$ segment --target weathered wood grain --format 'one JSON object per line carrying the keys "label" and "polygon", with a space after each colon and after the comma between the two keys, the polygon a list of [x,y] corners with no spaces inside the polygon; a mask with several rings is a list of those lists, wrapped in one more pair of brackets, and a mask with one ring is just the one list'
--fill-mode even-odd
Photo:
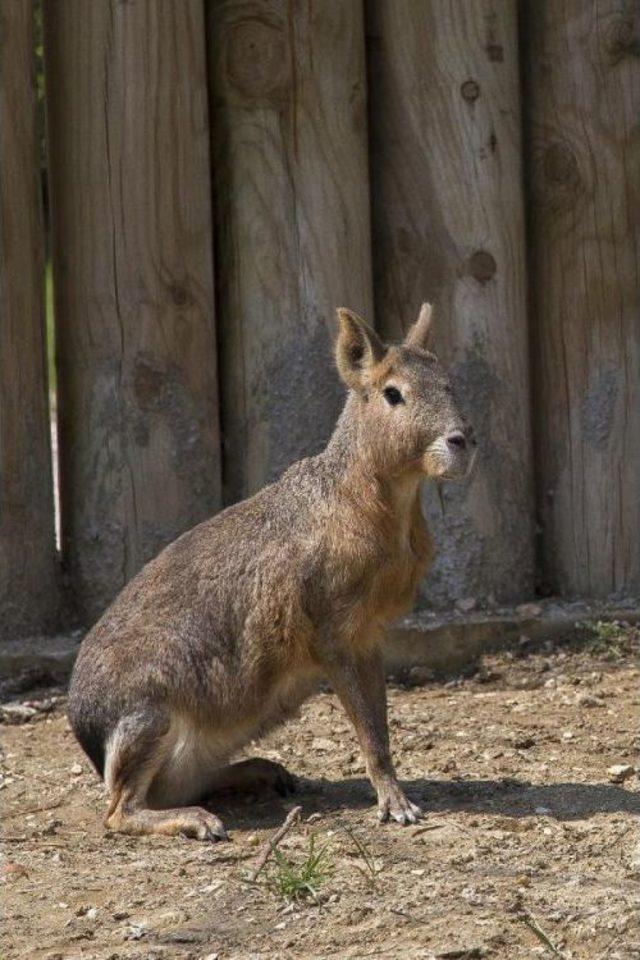
{"label": "weathered wood grain", "polygon": [[526,304],[525,241],[521,179],[520,109],[516,3],[485,0],[465,4],[446,0],[368,0],[368,37],[371,71],[372,180],[376,317],[381,332],[398,337],[416,315],[422,300],[434,301],[435,349],[451,370],[471,416],[481,445],[477,474],[468,489],[444,485],[440,499],[432,486],[425,492],[425,506],[439,547],[435,567],[424,587],[427,600],[436,604],[464,596],[513,600],[530,593],[533,586],[533,505]]}
{"label": "weathered wood grain", "polygon": [[40,198],[40,163],[36,116],[33,13],[32,0],[15,0],[0,5],[0,640],[47,630],[53,626],[56,612],[54,517],[45,353],[44,304],[44,238]]}
{"label": "weathered wood grain", "polygon": [[92,619],[148,558],[175,536],[220,506],[220,468],[213,286],[205,26],[202,0],[137,0],[125,3],[45,0],[45,36],[60,396],[63,547],[83,619]]}
{"label": "weathered wood grain", "polygon": [[634,0],[538,0],[527,4],[524,38],[527,70],[527,149],[530,160],[531,264],[535,377],[535,414],[543,563],[547,585],[555,591],[596,596],[640,590],[640,8]]}
{"label": "weathered wood grain", "polygon": [[249,494],[280,473],[292,461],[319,448],[330,434],[343,397],[330,353],[336,306],[348,305],[372,318],[364,44],[361,4],[336,2],[292,3],[281,0],[213,0],[209,5],[215,207],[222,381],[225,499],[230,502]]}

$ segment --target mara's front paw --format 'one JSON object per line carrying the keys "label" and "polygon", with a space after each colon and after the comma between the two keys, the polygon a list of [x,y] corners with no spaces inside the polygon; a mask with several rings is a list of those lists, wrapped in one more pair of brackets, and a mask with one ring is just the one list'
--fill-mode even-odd
{"label": "mara's front paw", "polygon": [[399,784],[395,783],[384,787],[378,793],[378,818],[381,823],[387,822],[391,819],[403,825],[414,824],[419,820],[422,814],[421,808],[407,799]]}

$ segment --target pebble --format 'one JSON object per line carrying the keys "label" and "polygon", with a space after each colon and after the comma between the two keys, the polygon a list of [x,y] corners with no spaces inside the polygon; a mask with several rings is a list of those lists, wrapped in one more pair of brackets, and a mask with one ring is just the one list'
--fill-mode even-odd
{"label": "pebble", "polygon": [[18,863],[6,862],[2,865],[1,872],[4,877],[27,878],[29,877],[29,873],[24,865]]}
{"label": "pebble", "polygon": [[535,746],[536,740],[531,736],[524,735],[514,738],[513,745],[516,749],[528,749]]}
{"label": "pebble", "polygon": [[82,774],[82,766],[78,763],[76,763],[71,766],[70,771],[73,775],[78,775]]}
{"label": "pebble", "polygon": [[525,618],[534,618],[538,617],[543,613],[542,608],[540,605],[533,603],[524,603],[516,606],[515,610],[518,615]]}
{"label": "pebble", "polygon": [[615,764],[608,768],[607,773],[610,782],[615,783],[622,783],[634,775],[635,769],[631,764]]}
{"label": "pebble", "polygon": [[577,696],[577,705],[588,708],[604,707],[605,703],[602,698],[592,694],[584,693]]}
{"label": "pebble", "polygon": [[412,683],[419,684],[429,683],[435,679],[435,674],[433,670],[422,666],[414,666],[409,671],[409,678]]}
{"label": "pebble", "polygon": [[34,708],[23,704],[15,703],[8,703],[0,707],[0,721],[9,724],[19,724],[27,722],[39,712]]}
{"label": "pebble", "polygon": [[470,612],[476,608],[477,602],[476,598],[472,597],[467,597],[456,600],[455,605],[458,610],[462,612]]}

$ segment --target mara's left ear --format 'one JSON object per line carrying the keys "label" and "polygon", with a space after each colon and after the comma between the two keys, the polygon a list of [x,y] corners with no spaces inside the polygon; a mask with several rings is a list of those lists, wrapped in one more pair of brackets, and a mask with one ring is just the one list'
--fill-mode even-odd
{"label": "mara's left ear", "polygon": [[420,310],[419,316],[408,332],[404,341],[405,346],[426,350],[429,338],[432,314],[432,306],[428,303],[423,303]]}
{"label": "mara's left ear", "polygon": [[366,385],[368,371],[385,355],[386,348],[374,330],[356,313],[346,308],[337,308],[339,329],[336,347],[336,365],[341,378],[350,389],[363,389]]}

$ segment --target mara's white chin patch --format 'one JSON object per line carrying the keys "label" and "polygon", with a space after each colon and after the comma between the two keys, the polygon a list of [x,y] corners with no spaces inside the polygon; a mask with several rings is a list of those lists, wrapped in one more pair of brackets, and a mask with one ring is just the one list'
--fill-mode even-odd
{"label": "mara's white chin patch", "polygon": [[425,474],[435,479],[443,479],[462,480],[470,474],[475,457],[475,452],[470,454],[466,449],[461,450],[450,447],[444,435],[436,439],[427,449],[422,459],[422,464]]}

